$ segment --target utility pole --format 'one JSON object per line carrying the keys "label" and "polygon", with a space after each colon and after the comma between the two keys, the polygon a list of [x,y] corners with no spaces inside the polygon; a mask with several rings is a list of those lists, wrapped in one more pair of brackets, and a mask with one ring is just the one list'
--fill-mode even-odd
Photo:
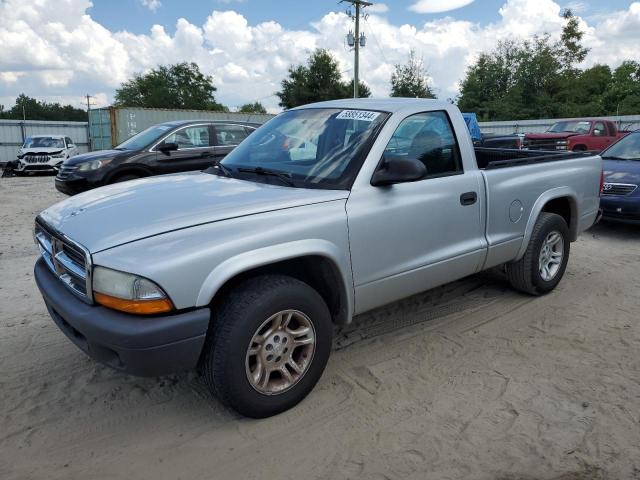
{"label": "utility pole", "polygon": [[88,116],[90,116],[90,114],[91,106],[95,105],[95,103],[91,103],[91,99],[94,98],[94,97],[88,94],[86,94],[85,97],[86,98],[87,112]]}
{"label": "utility pole", "polygon": [[341,3],[351,3],[355,8],[355,16],[352,16],[350,10],[346,13],[355,20],[355,35],[350,32],[347,36],[347,40],[350,47],[354,47],[354,98],[359,98],[359,59],[360,47],[364,47],[366,44],[366,39],[365,35],[360,33],[360,20],[362,8],[373,5],[372,3],[362,0],[341,0]]}
{"label": "utility pole", "polygon": [[95,98],[89,94],[84,95],[86,99],[87,113],[87,139],[89,150],[92,151],[93,149],[91,133],[91,106],[95,105],[95,103],[92,103],[90,99]]}

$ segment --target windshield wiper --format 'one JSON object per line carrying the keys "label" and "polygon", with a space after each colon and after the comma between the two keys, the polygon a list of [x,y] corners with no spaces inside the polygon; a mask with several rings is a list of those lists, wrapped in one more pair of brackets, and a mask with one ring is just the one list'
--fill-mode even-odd
{"label": "windshield wiper", "polygon": [[269,176],[273,176],[281,180],[281,181],[289,186],[294,187],[296,186],[291,178],[291,174],[279,171],[266,169],[262,167],[256,167],[252,168],[238,168],[238,171],[244,173],[251,173],[259,175]]}
{"label": "windshield wiper", "polygon": [[618,160],[622,161],[631,160],[628,158],[620,157],[616,156],[603,156],[602,159],[611,160]]}

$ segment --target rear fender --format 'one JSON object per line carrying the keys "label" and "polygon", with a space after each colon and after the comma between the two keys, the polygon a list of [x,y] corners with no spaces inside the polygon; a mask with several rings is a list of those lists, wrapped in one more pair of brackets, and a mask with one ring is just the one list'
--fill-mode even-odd
{"label": "rear fender", "polygon": [[518,260],[524,256],[530,240],[536,222],[547,203],[552,200],[559,198],[568,198],[571,210],[571,224],[569,227],[571,241],[575,241],[577,237],[577,225],[578,221],[577,202],[577,193],[571,188],[567,186],[563,186],[549,190],[543,193],[535,202],[528,220],[524,235],[522,244],[515,260]]}

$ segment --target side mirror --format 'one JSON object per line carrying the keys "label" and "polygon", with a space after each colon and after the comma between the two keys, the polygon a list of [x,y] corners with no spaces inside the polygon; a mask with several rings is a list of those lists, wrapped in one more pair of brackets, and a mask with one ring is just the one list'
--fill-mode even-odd
{"label": "side mirror", "polygon": [[602,135],[602,131],[598,129],[596,129],[593,131],[593,135],[596,136],[600,136]]}
{"label": "side mirror", "polygon": [[158,146],[158,150],[166,154],[167,154],[172,151],[177,151],[179,148],[178,144],[174,142],[170,142],[168,143],[163,143]]}
{"label": "side mirror", "polygon": [[374,174],[371,181],[371,185],[376,186],[386,186],[398,183],[410,182],[419,180],[423,178],[427,175],[427,170],[424,164],[415,158],[395,157],[389,159],[383,158],[383,162],[381,166]]}

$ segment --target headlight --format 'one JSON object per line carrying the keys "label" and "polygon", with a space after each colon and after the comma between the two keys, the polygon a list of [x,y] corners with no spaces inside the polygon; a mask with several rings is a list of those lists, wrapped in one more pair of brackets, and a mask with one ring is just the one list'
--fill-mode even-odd
{"label": "headlight", "polygon": [[81,163],[80,163],[78,167],[78,171],[90,171],[98,169],[107,164],[112,160],[109,159],[105,159],[101,160],[95,160],[87,162]]}
{"label": "headlight", "polygon": [[61,154],[57,154],[51,155],[51,158],[64,158],[67,156],[63,153],[59,153]]}
{"label": "headlight", "polygon": [[555,144],[560,145],[568,145],[568,141],[566,140],[559,140],[555,142],[557,143]]}
{"label": "headlight", "polygon": [[174,309],[171,301],[163,290],[153,282],[143,277],[110,269],[104,267],[96,266],[93,271],[93,288],[95,301],[103,306],[128,313],[145,315],[168,312]]}

